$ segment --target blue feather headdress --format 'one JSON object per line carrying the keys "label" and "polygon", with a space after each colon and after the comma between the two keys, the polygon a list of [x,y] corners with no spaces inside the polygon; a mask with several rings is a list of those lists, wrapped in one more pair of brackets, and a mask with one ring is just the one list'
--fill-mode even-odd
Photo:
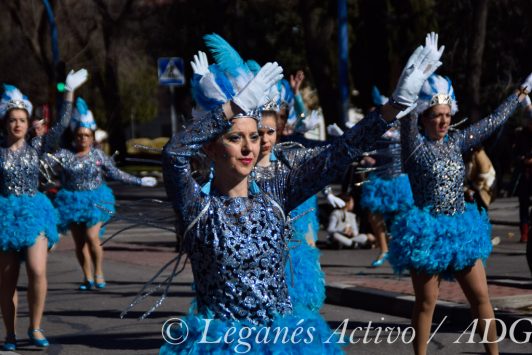
{"label": "blue feather headdress", "polygon": [[3,84],[4,90],[0,102],[0,119],[3,119],[7,112],[12,109],[21,109],[26,110],[29,116],[33,115],[32,114],[33,107],[27,96],[23,95],[18,88],[12,85]]}
{"label": "blue feather headdress", "polygon": [[216,62],[209,66],[209,73],[205,75],[211,75],[213,80],[204,80],[200,86],[203,76],[194,74],[191,83],[193,97],[197,105],[193,115],[198,116],[219,106],[230,100],[239,92],[253,79],[255,74],[260,70],[260,66],[256,62],[252,61],[245,62],[234,48],[220,36],[216,34],[209,34],[204,36],[205,42]]}
{"label": "blue feather headdress", "polygon": [[92,113],[88,108],[87,103],[80,96],[76,100],[76,104],[74,112],[72,117],[70,125],[72,132],[80,128],[88,128],[95,132],[97,126]]}
{"label": "blue feather headdress", "polygon": [[433,73],[425,82],[419,95],[415,111],[419,114],[433,106],[440,104],[448,104],[451,108],[451,115],[454,115],[458,110],[457,102],[452,84],[450,79]]}

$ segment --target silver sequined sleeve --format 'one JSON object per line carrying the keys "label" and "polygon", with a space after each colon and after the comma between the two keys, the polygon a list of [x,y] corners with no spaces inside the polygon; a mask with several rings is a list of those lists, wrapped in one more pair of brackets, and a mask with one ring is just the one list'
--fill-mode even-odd
{"label": "silver sequined sleeve", "polygon": [[418,125],[418,115],[414,114],[410,114],[401,119],[400,131],[401,155],[403,163],[409,161],[416,151],[422,144],[422,137],[419,132]]}
{"label": "silver sequined sleeve", "polygon": [[231,126],[231,122],[225,118],[222,107],[210,112],[210,115],[204,119],[195,121],[184,130],[173,136],[169,143],[166,145],[163,151],[163,175],[166,191],[168,196],[173,203],[174,208],[183,219],[183,223],[187,225],[196,217],[204,206],[204,202],[201,193],[201,189],[192,176],[190,161],[191,157],[199,151],[203,145],[228,130]]}
{"label": "silver sequined sleeve", "polygon": [[113,180],[122,182],[128,184],[137,185],[141,185],[141,178],[135,176],[127,173],[117,168],[113,160],[109,156],[99,149],[95,149],[95,151],[100,157],[102,161],[102,169],[106,178]]}
{"label": "silver sequined sleeve", "polygon": [[462,152],[465,152],[476,146],[480,145],[482,141],[486,139],[512,115],[519,103],[517,94],[513,94],[506,99],[492,114],[461,131],[456,136],[457,140]]}
{"label": "silver sequined sleeve", "polygon": [[40,156],[46,152],[51,152],[55,150],[59,147],[60,140],[62,135],[64,131],[68,126],[71,118],[73,105],[72,102],[64,100],[62,105],[61,112],[59,118],[45,135],[33,138],[31,142],[32,147],[36,149]]}
{"label": "silver sequined sleeve", "polygon": [[382,117],[379,109],[370,113],[361,121],[336,140],[328,147],[312,158],[305,161],[301,165],[290,171],[287,181],[285,193],[285,209],[289,211],[293,209],[342,175],[350,164],[362,156],[363,152],[368,151],[373,149],[376,141],[381,136],[390,128],[390,123],[386,122]]}

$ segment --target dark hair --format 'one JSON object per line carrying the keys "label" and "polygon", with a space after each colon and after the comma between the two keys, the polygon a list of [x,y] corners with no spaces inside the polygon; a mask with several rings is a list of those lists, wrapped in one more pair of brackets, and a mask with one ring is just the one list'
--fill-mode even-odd
{"label": "dark hair", "polygon": [[345,193],[343,193],[338,196],[338,197],[343,200],[343,201],[347,203],[348,203],[352,198],[354,202],[354,200],[353,196],[350,196],[352,195]]}

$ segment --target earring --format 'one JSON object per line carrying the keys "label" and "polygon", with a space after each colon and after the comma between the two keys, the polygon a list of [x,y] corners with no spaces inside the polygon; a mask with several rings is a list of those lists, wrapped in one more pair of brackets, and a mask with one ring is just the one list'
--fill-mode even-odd
{"label": "earring", "polygon": [[270,162],[278,161],[277,160],[277,158],[273,150],[272,149],[270,156],[270,160],[269,158]]}
{"label": "earring", "polygon": [[255,195],[259,193],[260,193],[260,189],[258,185],[255,180],[255,171],[253,170],[250,175],[250,180],[249,189],[250,193]]}
{"label": "earring", "polygon": [[210,169],[209,173],[208,180],[202,187],[201,190],[204,194],[209,195],[211,190],[211,184],[214,177],[214,162],[211,162]]}

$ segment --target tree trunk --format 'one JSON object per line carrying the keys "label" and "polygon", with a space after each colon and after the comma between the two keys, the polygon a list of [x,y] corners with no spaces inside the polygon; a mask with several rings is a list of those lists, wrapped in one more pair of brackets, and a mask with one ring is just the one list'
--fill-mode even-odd
{"label": "tree trunk", "polygon": [[467,69],[467,102],[466,106],[469,112],[471,122],[476,122],[480,117],[482,113],[480,109],[480,86],[482,66],[482,61],[485,44],[486,32],[486,26],[488,11],[488,0],[473,0],[473,20],[472,37],[470,42]]}

